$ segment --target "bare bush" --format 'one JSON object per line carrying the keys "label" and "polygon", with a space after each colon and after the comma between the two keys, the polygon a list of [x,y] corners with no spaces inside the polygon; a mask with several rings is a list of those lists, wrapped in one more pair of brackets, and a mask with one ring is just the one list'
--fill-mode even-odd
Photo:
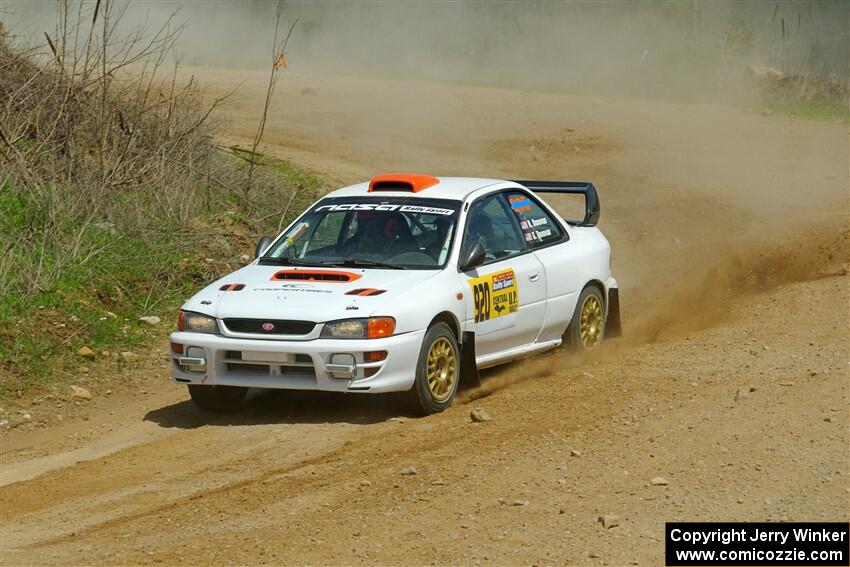
{"label": "bare bush", "polygon": [[299,20],[296,18],[291,24],[285,37],[279,42],[280,23],[284,12],[284,0],[278,0],[276,7],[276,13],[274,35],[272,46],[272,58],[269,78],[263,111],[258,128],[252,143],[245,194],[249,196],[252,185],[254,170],[258,156],[257,149],[262,139],[265,129],[270,104],[281,69],[286,69],[286,58],[285,51],[294,30]]}
{"label": "bare bush", "polygon": [[[3,208],[0,232],[5,239],[0,258],[0,293],[43,291],[67,267],[82,265],[117,238],[129,234],[142,239],[161,237],[160,227],[182,223],[205,207],[209,198],[204,189],[214,182],[227,189],[230,184],[217,178],[220,170],[208,123],[211,113],[220,100],[204,107],[194,81],[179,83],[176,68],[164,69],[181,30],[170,22],[151,34],[139,28],[120,38],[116,27],[127,4],[99,0],[88,13],[81,2],[75,12],[67,2],[62,4],[55,37],[45,33],[46,48],[39,52],[12,46],[0,28],[0,204]],[[106,233],[104,238],[87,238],[94,230]]]}

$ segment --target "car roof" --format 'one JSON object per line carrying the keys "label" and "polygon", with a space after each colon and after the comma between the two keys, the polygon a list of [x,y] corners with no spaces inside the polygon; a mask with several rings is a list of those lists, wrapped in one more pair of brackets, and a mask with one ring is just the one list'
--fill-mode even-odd
{"label": "car roof", "polygon": [[[339,189],[328,194],[324,197],[348,197],[359,196],[403,198],[435,198],[463,200],[472,193],[480,189],[496,184],[506,184],[505,180],[482,178],[460,177],[434,177],[417,174],[385,174],[374,178],[368,182],[364,182]],[[408,190],[391,190],[383,189],[376,191],[370,190],[376,181],[407,183],[411,178],[414,182]]]}

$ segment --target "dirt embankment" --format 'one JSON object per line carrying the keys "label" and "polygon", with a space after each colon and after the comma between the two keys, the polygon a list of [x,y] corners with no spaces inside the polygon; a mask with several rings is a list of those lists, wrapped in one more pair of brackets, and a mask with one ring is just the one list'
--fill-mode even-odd
{"label": "dirt embankment", "polygon": [[[209,419],[193,409],[180,389],[166,382],[166,363],[158,356],[132,376],[147,395],[106,402],[97,393],[87,421],[71,420],[58,430],[3,432],[1,514],[3,563],[333,563],[658,564],[664,520],[835,520],[847,517],[848,480],[848,135],[844,126],[748,115],[727,109],[512,91],[292,75],[282,81],[267,130],[268,150],[345,183],[397,168],[443,174],[594,180],[601,190],[602,227],[612,242],[627,335],[594,357],[578,360],[559,352],[488,372],[483,390],[465,393],[462,402],[443,414],[423,419],[400,418],[386,399],[279,393],[260,396],[241,415]],[[212,95],[242,83],[227,111],[227,142],[250,140],[262,96],[261,74],[195,69]],[[467,413],[484,406],[493,420],[473,425]],[[618,515],[619,526],[606,529],[596,519],[603,514]],[[650,484],[659,475],[669,482],[663,487]]]}

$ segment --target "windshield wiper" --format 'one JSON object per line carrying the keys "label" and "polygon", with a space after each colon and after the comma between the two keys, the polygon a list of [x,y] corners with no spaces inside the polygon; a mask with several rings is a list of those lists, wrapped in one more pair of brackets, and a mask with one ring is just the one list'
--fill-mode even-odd
{"label": "windshield wiper", "polygon": [[345,259],[324,263],[322,264],[353,267],[373,267],[393,269],[398,269],[403,270],[408,268],[405,266],[378,261],[356,258],[345,258]]}
{"label": "windshield wiper", "polygon": [[273,257],[260,257],[260,264],[264,264],[264,263],[277,265],[286,264],[301,266],[314,266],[322,264],[321,262],[316,263],[312,262],[306,262],[298,259],[292,258],[281,257],[277,258]]}
{"label": "windshield wiper", "polygon": [[402,270],[407,269],[407,267],[399,265],[365,259],[355,258],[347,258],[339,260],[327,261],[306,261],[298,259],[282,257],[278,258],[272,257],[260,257],[260,264],[266,264],[281,265],[286,264],[311,267],[326,266],[369,267],[375,267],[391,269],[398,269]]}

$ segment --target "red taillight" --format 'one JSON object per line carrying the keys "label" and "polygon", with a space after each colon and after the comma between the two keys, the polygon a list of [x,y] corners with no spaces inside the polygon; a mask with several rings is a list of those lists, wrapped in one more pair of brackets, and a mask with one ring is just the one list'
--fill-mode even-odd
{"label": "red taillight", "polygon": [[178,330],[183,331],[185,326],[185,312],[181,310],[179,313],[178,320]]}
{"label": "red taillight", "polygon": [[371,339],[388,337],[393,335],[396,320],[390,317],[375,317],[368,320],[367,333],[367,338]]}
{"label": "red taillight", "polygon": [[179,354],[183,354],[184,350],[184,345],[182,344],[171,342],[170,344],[172,352]]}

